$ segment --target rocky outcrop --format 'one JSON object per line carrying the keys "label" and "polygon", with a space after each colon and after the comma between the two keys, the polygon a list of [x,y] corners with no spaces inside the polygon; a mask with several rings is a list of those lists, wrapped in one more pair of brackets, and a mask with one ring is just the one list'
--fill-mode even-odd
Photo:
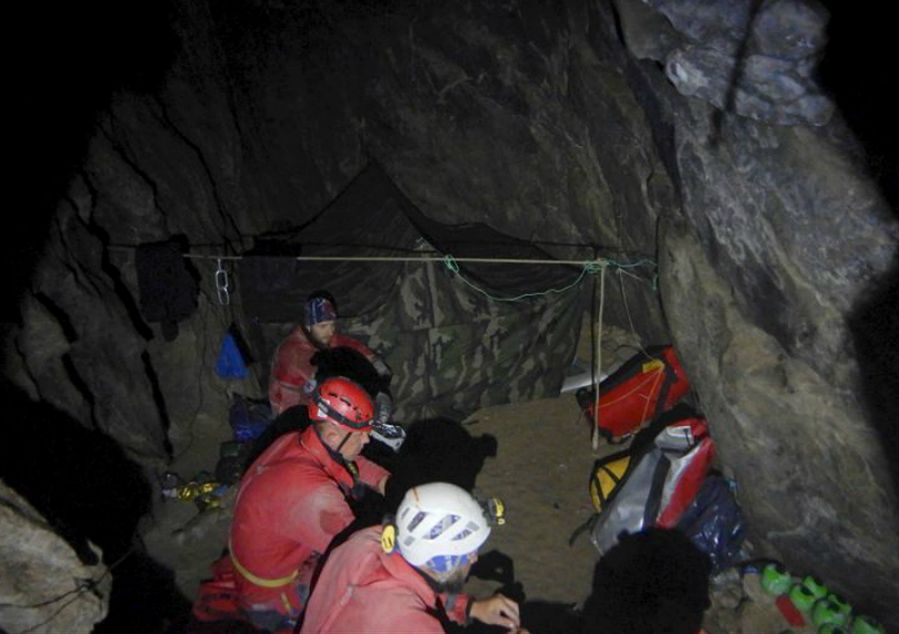
{"label": "rocky outcrop", "polygon": [[[4,574],[0,578],[0,627],[3,631],[44,633],[59,632],[87,632],[106,617],[111,581],[104,564],[86,565],[81,562],[72,547],[63,540],[38,512],[13,490],[0,480],[0,559],[3,563]],[[91,544],[96,557],[100,555],[99,549]]]}
{"label": "rocky outcrop", "polygon": [[896,486],[891,465],[889,410],[871,402],[863,381],[865,367],[854,346],[853,317],[890,272],[899,240],[899,225],[858,159],[861,152],[838,119],[823,128],[772,126],[734,115],[722,115],[700,101],[676,98],[661,89],[654,94],[664,102],[675,130],[675,159],[683,211],[667,218],[659,238],[662,299],[671,330],[721,449],[722,459],[744,484],[740,494],[761,551],[784,558],[794,570],[814,571],[868,608],[886,615],[897,590],[893,552],[899,550]]}
{"label": "rocky outcrop", "polygon": [[818,84],[814,74],[826,43],[827,11],[817,2],[805,0],[779,0],[771,2],[739,0],[700,4],[690,0],[617,0],[624,36],[631,51],[640,59],[648,58],[664,63],[667,77],[681,94],[701,99],[718,107],[765,123],[823,125],[830,121],[835,105]]}

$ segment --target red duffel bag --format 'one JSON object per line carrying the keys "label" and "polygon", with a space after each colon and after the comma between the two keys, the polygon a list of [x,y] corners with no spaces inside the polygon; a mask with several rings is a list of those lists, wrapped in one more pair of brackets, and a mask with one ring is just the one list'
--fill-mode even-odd
{"label": "red duffel bag", "polygon": [[599,416],[594,415],[595,395],[593,389],[583,388],[575,394],[579,404],[585,412],[588,419],[598,426],[600,432],[611,442],[618,442],[636,432],[645,424],[672,408],[690,389],[689,383],[672,345],[650,347],[631,358],[609,377],[600,383]]}

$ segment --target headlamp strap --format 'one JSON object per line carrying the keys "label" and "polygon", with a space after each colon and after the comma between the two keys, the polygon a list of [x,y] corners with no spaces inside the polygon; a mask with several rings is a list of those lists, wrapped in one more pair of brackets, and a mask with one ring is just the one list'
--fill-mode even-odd
{"label": "headlamp strap", "polygon": [[315,404],[325,416],[350,428],[356,431],[360,431],[367,427],[371,427],[371,421],[359,422],[351,420],[332,408],[319,396],[315,398]]}

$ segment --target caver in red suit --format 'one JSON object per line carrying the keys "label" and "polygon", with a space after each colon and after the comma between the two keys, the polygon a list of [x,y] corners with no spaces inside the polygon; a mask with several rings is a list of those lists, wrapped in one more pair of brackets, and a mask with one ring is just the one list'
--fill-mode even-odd
{"label": "caver in red suit", "polygon": [[270,374],[268,394],[273,414],[277,416],[290,407],[302,404],[308,404],[311,395],[307,393],[307,383],[315,376],[315,368],[311,362],[312,357],[321,349],[347,347],[356,350],[372,362],[379,362],[375,353],[359,341],[336,332],[337,312],[331,301],[324,297],[319,296],[309,299],[305,306],[305,317],[304,324],[296,327],[281,343],[274,354]]}
{"label": "caver in red suit", "polygon": [[301,629],[301,634],[365,634],[397,633],[434,634],[445,632],[440,617],[462,623],[472,618],[521,633],[518,605],[500,594],[479,602],[459,592],[471,566],[477,559],[477,552],[490,532],[486,517],[478,502],[462,489],[448,483],[431,483],[413,488],[406,495],[397,512],[396,525],[378,526],[361,530],[331,553],[312,592]]}
{"label": "caver in red suit", "polygon": [[229,538],[229,554],[215,565],[216,577],[202,592],[193,613],[201,620],[216,620],[227,616],[205,608],[215,601],[202,603],[203,596],[212,597],[214,590],[227,590],[229,580],[237,603],[238,615],[259,628],[277,632],[291,632],[304,608],[311,579],[321,555],[334,537],[355,519],[346,499],[363,484],[382,491],[389,472],[358,455],[368,440],[373,412],[371,399],[362,387],[343,377],[332,377],[322,382],[314,393],[309,415],[314,424],[301,432],[287,434],[278,439],[252,464],[241,481]]}

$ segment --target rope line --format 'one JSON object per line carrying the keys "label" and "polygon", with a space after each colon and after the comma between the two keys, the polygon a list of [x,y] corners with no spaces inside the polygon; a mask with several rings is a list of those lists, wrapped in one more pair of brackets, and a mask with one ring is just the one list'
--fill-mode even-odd
{"label": "rope line", "polygon": [[[622,262],[606,258],[599,258],[592,260],[563,260],[549,259],[456,257],[449,254],[441,256],[421,256],[409,257],[387,256],[280,256],[297,261],[342,262],[440,262],[463,283],[473,290],[494,302],[518,302],[528,299],[564,293],[578,286],[587,275],[594,275],[611,267],[638,280],[652,284],[654,290],[656,275],[654,271],[652,282],[630,271],[637,268],[646,267],[655,271],[656,263],[651,259],[643,258],[630,262]],[[580,266],[581,270],[576,279],[566,286],[539,291],[531,291],[522,293],[513,297],[500,297],[492,294],[469,280],[461,271],[460,263],[490,264],[537,265],[551,265]],[[244,259],[245,256],[210,255],[185,253],[184,258],[216,261],[216,272],[217,290],[221,299],[221,286],[218,281],[223,272],[222,262],[226,260],[236,261]]]}
{"label": "rope line", "polygon": [[443,261],[449,271],[457,275],[459,280],[472,289],[493,301],[500,302],[515,302],[530,298],[547,296],[553,294],[562,294],[578,286],[587,274],[594,274],[606,267],[605,261],[591,261],[582,263],[582,268],[577,278],[571,283],[561,288],[553,288],[543,291],[526,292],[513,297],[499,297],[491,294],[468,280],[461,272],[457,259],[450,255],[445,255]]}
{"label": "rope line", "polygon": [[[297,261],[316,262],[440,262],[463,283],[490,300],[497,302],[516,302],[532,298],[564,293],[578,286],[587,275],[594,275],[599,272],[604,272],[607,267],[611,267],[622,273],[652,285],[653,291],[657,289],[657,266],[654,260],[647,258],[626,262],[605,258],[597,258],[593,260],[568,260],[546,259],[456,257],[450,254],[439,256],[418,255],[413,257],[385,256],[269,256]],[[522,293],[513,297],[497,297],[473,283],[462,274],[459,263],[486,264],[534,265],[556,266],[560,265],[581,267],[580,273],[573,282],[563,287]],[[255,256],[184,253],[182,257],[195,260],[215,260],[215,273],[216,289],[220,304],[230,304],[229,282],[226,270],[223,265],[223,261],[236,261]],[[645,266],[654,272],[651,281],[630,271]]]}
{"label": "rope line", "polygon": [[637,342],[637,346],[639,347],[639,351],[648,359],[652,359],[643,346],[634,326],[625,291],[623,280],[621,277],[622,270],[619,270],[619,287],[621,294],[622,301],[628,321],[631,332]]}
{"label": "rope line", "polygon": [[605,266],[600,270],[600,294],[598,314],[596,324],[595,351],[594,349],[595,363],[594,386],[594,415],[591,445],[594,451],[598,449],[599,443],[599,431],[600,413],[599,409],[600,393],[600,385],[602,350],[601,345],[605,290]]}

